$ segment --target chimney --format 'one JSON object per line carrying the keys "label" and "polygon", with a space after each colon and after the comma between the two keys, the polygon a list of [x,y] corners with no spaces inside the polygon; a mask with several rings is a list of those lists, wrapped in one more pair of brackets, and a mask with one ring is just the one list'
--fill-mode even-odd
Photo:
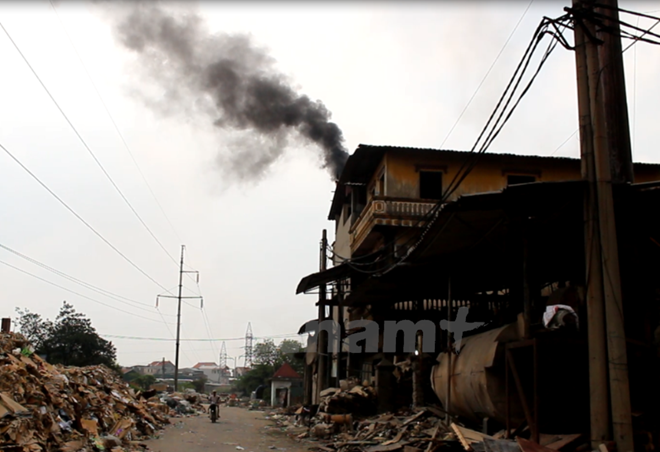
{"label": "chimney", "polygon": [[11,329],[11,319],[9,318],[2,318],[1,328],[1,332],[4,333],[9,333]]}

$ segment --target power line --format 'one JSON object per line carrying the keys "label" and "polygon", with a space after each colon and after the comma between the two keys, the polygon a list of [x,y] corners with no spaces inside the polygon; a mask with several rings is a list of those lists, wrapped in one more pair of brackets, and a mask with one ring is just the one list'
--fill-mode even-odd
{"label": "power line", "polygon": [[578,133],[579,129],[576,129],[572,134],[555,149],[550,155],[552,156],[555,154],[565,145]]}
{"label": "power line", "polygon": [[0,248],[12,253],[17,256],[53,273],[59,276],[69,280],[86,288],[125,304],[147,311],[147,309],[128,303],[131,302],[139,305],[152,307],[152,305],[119,295],[96,286],[69,275],[48,265],[21,253],[2,244],[0,244]]}
{"label": "power line", "polygon": [[143,173],[134,156],[109,109],[84,62],[57,11],[57,9],[51,0],[49,0],[51,6],[60,24],[62,29],[77,57],[87,77],[94,89],[103,107],[120,139],[139,173],[157,205],[177,238],[178,238],[180,242],[183,242],[165,211]]}
{"label": "power line", "polygon": [[140,216],[109,174],[88,145],[66,114],[39,76],[4,26],[0,21],[0,26],[3,30],[19,54],[47,94],[79,140],[95,161],[106,177],[139,221],[166,254],[176,263],[176,261],[162,244]]}
{"label": "power line", "polygon": [[531,6],[534,0],[531,0],[508,37],[500,51],[492,63],[490,67],[484,76],[457,119],[440,145],[441,149],[450,136],[457,125],[460,121],[487,78],[515,33]]}
{"label": "power line", "polygon": [[36,275],[21,269],[1,260],[0,259],[0,263],[1,263],[15,270],[30,276],[51,285],[76,295],[91,301],[132,316],[138,317],[147,320],[160,323],[159,320],[147,317],[128,311],[113,306],[79,293],[70,289],[47,280]]}
{"label": "power line", "polygon": [[[175,341],[175,339],[167,338],[145,337],[102,334],[100,335],[103,337],[121,339],[134,340],[157,341]],[[180,338],[181,342],[187,341],[192,342],[210,342],[233,341],[244,341],[246,337],[231,338],[200,338],[188,339]],[[281,339],[294,337],[298,337],[300,335],[293,333],[277,335],[259,337],[254,337],[255,340],[272,339]]]}
{"label": "power line", "polygon": [[[410,243],[414,242],[406,254],[384,269],[365,270],[356,268],[350,265],[350,261],[345,262],[354,269],[364,274],[385,274],[403,263],[422,242],[426,235],[430,230],[447,200],[460,185],[470,172],[474,169],[480,158],[488,149],[499,134],[523,98],[528,92],[543,66],[558,43],[567,48],[572,49],[562,34],[564,29],[568,27],[567,22],[571,16],[567,14],[557,19],[544,18],[535,31],[518,65],[505,90],[491,114],[486,124],[480,133],[462,165],[441,197],[429,211],[429,212],[418,220],[417,224],[425,223],[424,229],[419,235],[410,237],[402,246],[406,246]],[[532,58],[545,35],[550,35],[552,38],[534,73],[513,104],[509,107],[527,70]],[[375,261],[382,260],[381,256]]]}
{"label": "power line", "polygon": [[156,285],[167,291],[167,289],[150,276],[136,264],[125,255],[111,243],[77,213],[32,172],[16,157],[3,145],[0,142],[0,148],[3,150],[25,171],[56,199],[80,221],[105,243],[125,260]]}
{"label": "power line", "polygon": [[[169,325],[165,322],[164,315],[163,315],[158,307],[155,308],[163,320],[163,322],[165,325],[172,338],[172,340],[175,340],[175,337],[173,333],[169,327]],[[183,355],[188,359],[188,361],[192,362],[193,360],[188,356],[186,352],[182,350]]]}

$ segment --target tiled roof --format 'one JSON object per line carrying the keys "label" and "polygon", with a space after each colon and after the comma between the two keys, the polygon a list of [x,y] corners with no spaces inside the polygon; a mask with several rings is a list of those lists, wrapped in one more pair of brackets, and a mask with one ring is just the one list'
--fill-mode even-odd
{"label": "tiled roof", "polygon": [[276,372],[273,376],[273,378],[302,378],[288,363],[284,363]]}
{"label": "tiled roof", "polygon": [[212,362],[200,362],[196,364],[192,367],[198,369],[202,367],[218,367],[216,363]]}

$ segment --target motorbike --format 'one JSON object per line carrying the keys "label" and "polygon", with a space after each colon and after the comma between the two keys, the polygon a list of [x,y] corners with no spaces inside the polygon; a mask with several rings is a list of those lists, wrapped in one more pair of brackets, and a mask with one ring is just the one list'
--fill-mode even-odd
{"label": "motorbike", "polygon": [[209,410],[210,414],[211,422],[214,423],[216,422],[219,416],[218,415],[218,410],[219,408],[216,404],[214,409],[210,407]]}

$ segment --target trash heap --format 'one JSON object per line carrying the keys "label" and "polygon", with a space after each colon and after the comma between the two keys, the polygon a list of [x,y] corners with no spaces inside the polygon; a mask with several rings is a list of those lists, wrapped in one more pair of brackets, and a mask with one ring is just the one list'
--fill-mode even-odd
{"label": "trash heap", "polygon": [[528,429],[523,429],[515,439],[506,439],[504,430],[491,436],[465,427],[454,421],[447,421],[445,413],[436,407],[425,407],[411,411],[407,409],[365,418],[355,417],[351,413],[335,414],[323,412],[320,404],[318,412],[310,416],[303,416],[306,406],[297,411],[295,416],[279,413],[272,413],[268,418],[274,420],[280,429],[293,438],[307,442],[308,448],[328,452],[527,452],[586,452],[591,450],[584,436],[579,434],[565,435],[542,435],[538,444],[525,438],[530,433]]}
{"label": "trash heap", "polygon": [[140,446],[139,440],[153,436],[168,420],[171,410],[155,396],[148,400],[135,394],[113,371],[104,366],[76,367],[53,366],[34,354],[31,345],[22,335],[10,333],[0,335],[0,442],[2,450],[23,452],[54,451],[72,452],[98,450],[116,452],[135,449]]}
{"label": "trash heap", "polygon": [[462,449],[452,429],[441,420],[442,412],[434,408],[426,408],[411,414],[410,412],[389,413],[356,420],[351,413],[333,414],[321,411],[321,405],[319,405],[319,412],[311,418],[305,418],[298,413],[295,418],[279,415],[272,416],[281,427],[298,439],[305,439],[315,442],[308,447],[328,452],[392,452],[400,450],[404,452],[427,452],[445,449]]}
{"label": "trash heap", "polygon": [[350,389],[330,388],[326,389],[320,393],[321,399],[319,406],[318,411],[333,414],[352,414],[366,416],[375,414],[377,406],[377,400],[376,393],[373,387],[365,385],[351,385]]}

